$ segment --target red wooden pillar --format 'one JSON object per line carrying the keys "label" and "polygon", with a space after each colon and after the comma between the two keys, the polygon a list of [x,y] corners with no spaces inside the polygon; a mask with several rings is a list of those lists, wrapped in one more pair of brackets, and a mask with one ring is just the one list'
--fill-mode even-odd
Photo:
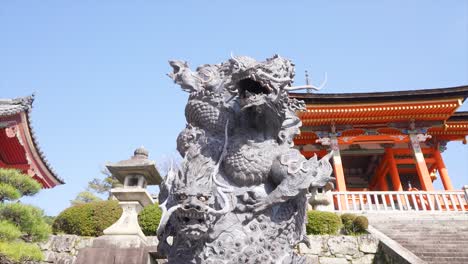
{"label": "red wooden pillar", "polygon": [[375,171],[376,172],[372,180],[369,184],[369,188],[372,190],[380,190],[382,189],[381,184],[382,179],[386,173],[385,171],[387,168],[387,153],[385,153],[382,158],[381,162],[380,163]]}
{"label": "red wooden pillar", "polygon": [[412,150],[416,163],[416,167],[420,182],[422,189],[426,191],[433,191],[434,189],[430,176],[425,160],[423,153],[420,146],[419,141],[417,137],[417,134],[412,133],[408,136],[410,136],[410,147]]}
{"label": "red wooden pillar", "polygon": [[387,147],[386,152],[388,156],[388,161],[389,169],[392,181],[393,187],[394,187],[394,191],[403,191],[402,185],[400,179],[396,162],[394,156],[393,150],[392,148],[388,148]]}
{"label": "red wooden pillar", "polygon": [[346,186],[343,167],[342,164],[340,152],[338,144],[338,141],[336,137],[332,137],[331,140],[331,148],[333,152],[333,163],[336,180],[336,189],[339,191],[346,191]]}
{"label": "red wooden pillar", "polygon": [[389,187],[387,181],[387,174],[389,170],[387,166],[378,177],[380,177],[378,185],[380,190],[378,191],[389,191]]}
{"label": "red wooden pillar", "polygon": [[[336,181],[336,190],[339,192],[345,192],[346,190],[346,184],[344,176],[344,172],[341,159],[340,151],[337,138],[336,136],[332,136],[331,139],[331,148],[333,152],[333,163]],[[347,195],[341,196],[343,195],[338,195],[338,202],[341,206],[341,208],[347,208],[348,198],[347,200]]]}
{"label": "red wooden pillar", "polygon": [[444,163],[441,155],[439,150],[436,147],[433,151],[433,155],[435,159],[436,163],[437,169],[441,178],[445,190],[452,190],[454,189],[448,174],[446,167]]}

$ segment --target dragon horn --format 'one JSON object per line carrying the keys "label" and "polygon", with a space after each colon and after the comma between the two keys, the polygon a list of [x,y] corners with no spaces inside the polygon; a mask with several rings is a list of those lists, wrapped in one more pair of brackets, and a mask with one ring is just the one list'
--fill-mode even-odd
{"label": "dragon horn", "polygon": [[302,90],[307,89],[311,89],[317,91],[321,90],[327,83],[328,79],[328,76],[326,72],[325,71],[324,80],[318,87],[313,85],[310,85],[294,86],[283,88],[288,91]]}

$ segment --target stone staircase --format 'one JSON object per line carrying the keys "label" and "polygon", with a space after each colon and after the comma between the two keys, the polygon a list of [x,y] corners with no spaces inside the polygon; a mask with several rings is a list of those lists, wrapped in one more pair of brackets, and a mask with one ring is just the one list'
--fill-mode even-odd
{"label": "stone staircase", "polygon": [[468,263],[468,213],[448,213],[446,212],[437,214],[421,213],[384,213],[382,212],[378,214],[366,214],[369,220],[371,226],[395,241],[425,262],[437,264],[446,263]]}

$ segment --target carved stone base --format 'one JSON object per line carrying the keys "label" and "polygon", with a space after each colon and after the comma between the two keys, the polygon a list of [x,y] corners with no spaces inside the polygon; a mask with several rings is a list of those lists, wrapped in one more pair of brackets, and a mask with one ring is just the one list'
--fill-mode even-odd
{"label": "carved stone base", "polygon": [[[108,228],[103,231],[104,235],[103,237],[111,237],[116,240],[119,240],[119,237],[127,238],[131,238],[136,240],[141,239],[142,243],[146,244],[146,238],[141,229],[138,222],[138,213],[143,209],[139,202],[119,202],[119,204],[123,210],[122,214],[118,221]],[[96,239],[99,240],[100,238]]]}

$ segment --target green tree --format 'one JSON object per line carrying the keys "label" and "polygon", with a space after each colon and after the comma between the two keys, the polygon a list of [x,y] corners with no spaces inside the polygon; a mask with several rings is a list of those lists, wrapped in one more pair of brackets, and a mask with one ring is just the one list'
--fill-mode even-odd
{"label": "green tree", "polygon": [[23,196],[31,196],[37,193],[41,190],[41,185],[29,176],[24,174],[17,170],[11,169],[0,169],[0,260],[6,259],[17,262],[28,261],[40,261],[43,257],[40,249],[36,244],[30,243],[41,241],[46,239],[50,233],[50,227],[44,220],[44,214],[42,210],[36,207],[14,202]]}
{"label": "green tree", "polygon": [[122,186],[118,180],[114,177],[111,174],[107,169],[102,169],[101,172],[105,177],[103,178],[95,178],[88,182],[88,185],[85,191],[80,192],[74,199],[70,201],[72,205],[76,205],[86,203],[94,202],[103,200],[98,195],[107,195],[107,199],[110,200],[112,197],[110,190],[114,188]]}
{"label": "green tree", "polygon": [[3,203],[6,201],[13,201],[18,199],[24,196],[31,196],[37,193],[41,190],[41,185],[36,181],[27,175],[23,174],[19,171],[14,169],[0,169],[0,202]]}
{"label": "green tree", "polygon": [[101,172],[105,177],[103,178],[95,178],[89,182],[88,183],[88,190],[98,194],[107,194],[110,199],[110,195],[111,197],[110,190],[113,188],[119,187],[123,185],[114,177],[112,175],[107,169],[102,169]]}
{"label": "green tree", "polygon": [[99,201],[103,200],[102,199],[91,192],[89,191],[83,191],[79,193],[78,194],[75,198],[75,199],[70,201],[72,205],[75,205],[87,203]]}

